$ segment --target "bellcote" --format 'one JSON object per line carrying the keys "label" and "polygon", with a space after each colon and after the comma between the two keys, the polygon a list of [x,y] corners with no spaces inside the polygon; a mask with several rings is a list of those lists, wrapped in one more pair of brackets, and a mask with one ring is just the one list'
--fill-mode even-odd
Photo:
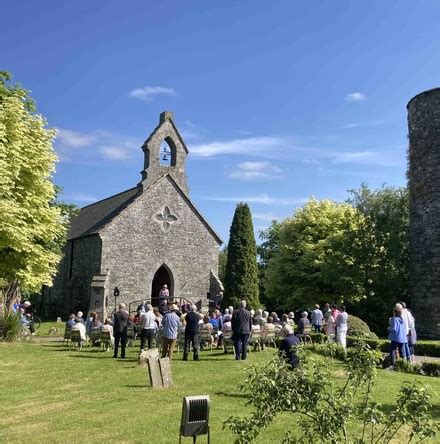
{"label": "bellcote", "polygon": [[160,114],[159,124],[144,143],[142,147],[144,154],[144,169],[141,171],[142,179],[139,185],[142,189],[146,189],[154,182],[166,174],[170,174],[186,194],[188,194],[187,179],[185,171],[185,162],[188,151],[184,142],[173,121],[173,112],[165,111]]}

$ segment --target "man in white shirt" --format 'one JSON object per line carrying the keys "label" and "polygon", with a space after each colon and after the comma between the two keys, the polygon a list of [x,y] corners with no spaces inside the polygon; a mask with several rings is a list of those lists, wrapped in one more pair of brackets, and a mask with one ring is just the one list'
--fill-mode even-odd
{"label": "man in white shirt", "polygon": [[151,304],[147,304],[145,307],[145,311],[141,313],[141,352],[145,347],[145,343],[147,342],[148,347],[149,351],[152,347],[153,340],[155,333],[157,324],[156,323],[156,318]]}

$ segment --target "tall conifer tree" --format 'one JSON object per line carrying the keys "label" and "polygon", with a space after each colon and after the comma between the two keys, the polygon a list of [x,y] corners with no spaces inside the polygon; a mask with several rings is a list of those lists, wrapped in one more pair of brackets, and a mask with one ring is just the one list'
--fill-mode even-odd
{"label": "tall conifer tree", "polygon": [[246,203],[239,203],[236,208],[233,220],[231,225],[225,274],[225,287],[224,304],[236,307],[241,299],[247,300],[248,308],[256,308],[260,307],[259,295],[258,270],[256,256],[256,247],[252,219],[249,207]]}

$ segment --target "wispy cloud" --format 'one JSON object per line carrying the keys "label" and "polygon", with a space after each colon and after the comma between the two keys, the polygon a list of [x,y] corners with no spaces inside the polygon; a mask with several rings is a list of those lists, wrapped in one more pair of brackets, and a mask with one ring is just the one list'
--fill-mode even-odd
{"label": "wispy cloud", "polygon": [[371,127],[375,127],[383,125],[387,123],[387,121],[383,120],[376,120],[376,121],[356,122],[349,123],[339,128],[342,129],[351,129],[358,128],[363,127],[361,128]]}
{"label": "wispy cloud", "polygon": [[96,141],[97,136],[93,134],[88,134],[66,129],[61,128],[57,128],[58,133],[57,137],[57,141],[61,144],[68,147],[79,148],[87,146],[91,144]]}
{"label": "wispy cloud", "polygon": [[163,95],[164,96],[176,96],[176,91],[172,88],[165,87],[161,86],[146,86],[141,88],[137,88],[133,90],[129,93],[129,97],[134,98],[141,100],[147,101],[151,101],[157,96]]}
{"label": "wispy cloud", "polygon": [[73,201],[86,203],[90,203],[95,202],[99,200],[98,198],[92,195],[80,193],[73,193],[75,194],[67,195],[62,195],[61,200],[69,201]]}
{"label": "wispy cloud", "polygon": [[339,164],[348,164],[371,165],[393,167],[399,167],[405,165],[406,159],[404,156],[399,155],[395,152],[393,152],[388,151],[365,151],[343,152],[333,152],[330,156],[332,163]]}
{"label": "wispy cloud", "polygon": [[223,202],[243,202],[259,204],[268,205],[300,205],[304,203],[309,199],[305,198],[294,198],[286,197],[288,198],[270,196],[266,194],[259,194],[261,195],[235,197],[231,196],[223,197],[202,197],[203,200]]}
{"label": "wispy cloud", "polygon": [[104,158],[111,160],[126,160],[130,158],[132,153],[130,149],[126,146],[103,146],[99,148],[99,152],[101,153]]}
{"label": "wispy cloud", "polygon": [[354,92],[352,93],[348,93],[345,98],[345,101],[350,102],[362,102],[362,101],[366,100],[367,97],[365,93],[361,92]]}
{"label": "wispy cloud", "polygon": [[228,176],[229,178],[247,181],[264,180],[268,180],[277,179],[281,177],[282,169],[268,161],[248,161],[238,164],[236,169],[230,172]]}
{"label": "wispy cloud", "polygon": [[190,146],[190,153],[195,156],[204,157],[212,157],[218,155],[230,154],[241,155],[245,154],[250,155],[260,154],[266,151],[272,151],[283,143],[283,139],[276,137],[252,137],[248,138],[244,138],[225,141],[216,141]]}

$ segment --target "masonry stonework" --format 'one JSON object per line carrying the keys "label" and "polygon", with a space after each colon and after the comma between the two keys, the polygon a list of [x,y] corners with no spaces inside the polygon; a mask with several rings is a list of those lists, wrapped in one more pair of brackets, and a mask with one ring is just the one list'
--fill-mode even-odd
{"label": "masonry stonework", "polygon": [[410,280],[411,308],[415,311],[417,332],[425,338],[440,338],[440,88],[418,94],[408,103],[409,153],[410,230],[410,255],[411,259]]}
{"label": "masonry stonework", "polygon": [[[110,314],[115,305],[114,288],[118,287],[120,293],[116,303],[127,303],[155,298],[162,283],[168,282],[171,296],[207,306],[209,291],[221,291],[223,284],[217,279],[219,246],[223,243],[189,198],[185,169],[185,162],[188,151],[174,123],[172,113],[165,112],[160,115],[159,124],[143,145],[145,160],[140,182],[135,187],[86,207],[82,208],[78,216],[72,219],[64,257],[52,289],[46,291],[46,312],[58,315],[65,315],[75,310],[99,310],[103,316]],[[171,150],[171,161],[169,166],[160,165],[160,145],[165,140]]]}

